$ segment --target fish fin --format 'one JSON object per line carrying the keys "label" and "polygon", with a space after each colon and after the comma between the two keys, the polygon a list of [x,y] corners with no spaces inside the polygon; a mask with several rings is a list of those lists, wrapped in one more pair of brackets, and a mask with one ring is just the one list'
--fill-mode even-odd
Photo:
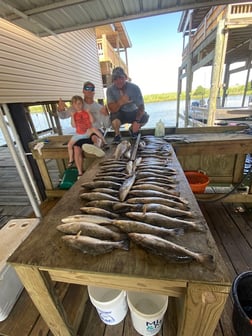
{"label": "fish fin", "polygon": [[199,254],[197,258],[197,261],[205,265],[208,269],[213,270],[216,266],[214,262],[214,258],[213,255],[207,254]]}
{"label": "fish fin", "polygon": [[180,236],[184,234],[184,228],[175,228],[174,231],[174,236]]}
{"label": "fish fin", "polygon": [[197,231],[204,232],[206,231],[206,227],[201,223],[196,223],[195,228]]}
{"label": "fish fin", "polygon": [[76,240],[81,234],[82,232],[80,229],[79,233],[78,231],[75,237]]}

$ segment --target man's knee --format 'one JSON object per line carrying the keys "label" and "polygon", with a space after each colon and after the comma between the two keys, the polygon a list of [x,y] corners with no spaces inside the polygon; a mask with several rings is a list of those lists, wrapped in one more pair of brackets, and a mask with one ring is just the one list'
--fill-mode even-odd
{"label": "man's knee", "polygon": [[139,122],[141,125],[145,125],[148,121],[149,120],[149,116],[145,111]]}

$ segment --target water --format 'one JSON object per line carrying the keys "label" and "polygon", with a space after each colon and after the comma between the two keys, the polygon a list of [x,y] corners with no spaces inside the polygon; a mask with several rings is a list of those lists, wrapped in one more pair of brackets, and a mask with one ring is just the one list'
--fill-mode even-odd
{"label": "water", "polygon": [[[163,101],[165,102],[145,103],[145,109],[150,116],[148,123],[142,128],[155,128],[157,122],[161,119],[166,127],[176,127],[176,115],[177,101]],[[44,113],[33,113],[31,114],[36,130],[41,131],[47,129],[51,127],[48,123],[48,121]],[[226,107],[237,107],[241,106],[242,100],[242,96],[229,96],[226,101]],[[72,134],[76,132],[70,125],[70,118],[66,119],[60,120],[63,132],[63,134]],[[0,146],[6,143],[0,130]],[[181,111],[183,114],[185,101],[180,101]],[[248,96],[245,102],[245,106],[249,105],[248,104]],[[51,135],[49,131],[48,136]],[[182,124],[178,126],[183,126],[182,122]]]}

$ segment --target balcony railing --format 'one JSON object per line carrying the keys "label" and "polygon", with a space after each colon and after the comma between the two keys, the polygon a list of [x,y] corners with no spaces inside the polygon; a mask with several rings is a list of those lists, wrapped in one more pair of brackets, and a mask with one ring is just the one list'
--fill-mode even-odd
{"label": "balcony railing", "polygon": [[127,66],[118,53],[117,50],[114,49],[106,38],[105,35],[102,39],[97,39],[97,44],[99,59],[100,62],[106,62],[110,63],[110,67],[102,67],[102,74],[105,75],[110,75],[114,67],[121,66],[128,75],[128,71]]}
{"label": "balcony railing", "polygon": [[230,25],[233,23],[235,24],[240,20],[249,21],[250,25],[252,22],[252,3],[242,3],[238,4],[232,4],[225,6],[218,6],[214,7],[210,10],[197,29],[197,31],[192,35],[190,40],[183,50],[183,59],[190,52],[196,49],[205,38],[217,27],[218,23],[221,19],[225,19],[227,24]]}

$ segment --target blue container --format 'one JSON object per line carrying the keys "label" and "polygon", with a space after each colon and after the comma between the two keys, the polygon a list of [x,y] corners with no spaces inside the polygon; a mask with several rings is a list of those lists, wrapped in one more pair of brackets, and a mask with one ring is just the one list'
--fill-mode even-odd
{"label": "blue container", "polygon": [[234,281],[232,287],[232,295],[234,300],[233,313],[233,324],[236,332],[238,336],[247,336],[252,335],[252,271],[247,271],[249,272],[244,272],[237,276]]}

